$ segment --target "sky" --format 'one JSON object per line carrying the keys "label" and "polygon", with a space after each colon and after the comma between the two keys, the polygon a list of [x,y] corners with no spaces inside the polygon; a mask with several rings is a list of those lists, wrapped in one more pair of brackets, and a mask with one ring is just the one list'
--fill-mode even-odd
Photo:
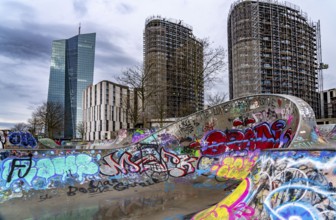
{"label": "sky", "polygon": [[[78,27],[81,22],[81,33],[96,33],[96,47],[94,77],[94,84],[104,80],[116,81],[116,77],[125,69],[142,62],[143,58],[143,32],[146,19],[152,16],[159,15],[166,18],[178,19],[193,27],[193,34],[199,38],[208,38],[213,42],[213,46],[222,46],[227,49],[227,19],[231,4],[237,0],[16,0],[0,0],[0,90],[1,94],[0,109],[0,129],[12,127],[15,123],[26,122],[30,118],[34,108],[47,100],[50,67],[51,49],[52,40],[67,39],[78,34]],[[293,0],[287,1],[299,6],[302,11],[306,12],[311,21],[321,21],[322,51],[323,62],[329,64],[329,69],[324,70],[324,89],[336,88],[336,68],[333,62],[336,56],[336,45],[335,41],[336,31],[336,0]],[[227,70],[220,74],[222,79],[209,92],[223,91],[228,93],[228,75]]]}

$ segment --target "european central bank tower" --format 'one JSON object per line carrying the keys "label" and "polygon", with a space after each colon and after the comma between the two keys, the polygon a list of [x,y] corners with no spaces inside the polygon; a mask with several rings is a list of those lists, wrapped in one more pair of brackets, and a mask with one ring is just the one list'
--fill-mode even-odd
{"label": "european central bank tower", "polygon": [[64,129],[60,137],[65,138],[75,138],[79,136],[76,130],[77,125],[82,121],[82,96],[83,92],[88,86],[93,84],[93,75],[94,67],[95,49],[96,33],[91,33],[87,34],[80,34],[68,39],[56,40],[52,42],[52,51],[50,71],[48,94],[48,102],[58,102],[62,104],[64,108]]}

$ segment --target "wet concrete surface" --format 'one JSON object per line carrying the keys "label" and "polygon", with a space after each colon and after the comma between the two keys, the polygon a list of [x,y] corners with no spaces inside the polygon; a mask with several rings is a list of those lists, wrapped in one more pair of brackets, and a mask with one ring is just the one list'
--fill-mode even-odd
{"label": "wet concrete surface", "polygon": [[[46,190],[36,191],[35,195],[28,198],[24,196],[20,198],[12,199],[4,204],[0,204],[0,219],[10,220],[15,219],[53,219],[57,220],[72,219],[96,219],[101,220],[110,219],[119,219],[124,220],[128,219],[145,220],[155,220],[162,219],[166,220],[185,219],[189,219],[195,213],[207,208],[223,199],[227,195],[231,193],[231,189],[235,188],[235,182],[231,183],[219,183],[214,180],[205,180],[204,182],[190,183],[182,183],[162,182],[145,187],[137,186],[121,191],[103,191],[95,193],[85,193],[85,190],[78,190],[75,195],[68,196],[69,189]],[[231,185],[230,189],[224,189],[229,185]]]}

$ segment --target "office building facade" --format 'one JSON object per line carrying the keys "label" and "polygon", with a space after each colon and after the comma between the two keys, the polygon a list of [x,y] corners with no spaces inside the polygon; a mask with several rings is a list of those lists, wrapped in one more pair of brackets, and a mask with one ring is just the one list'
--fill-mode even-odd
{"label": "office building facade", "polygon": [[121,129],[128,129],[133,127],[129,115],[129,109],[132,107],[130,101],[131,92],[127,86],[121,85],[105,80],[91,86],[84,90],[83,94],[84,140],[90,141],[95,140],[115,139],[115,132]]}
{"label": "office building facade", "polygon": [[147,18],[144,33],[144,68],[148,75],[148,79],[146,85],[147,94],[154,94],[149,97],[147,112],[150,112],[152,118],[172,118],[185,116],[203,108],[204,96],[203,70],[203,46],[200,40],[195,37],[192,32],[192,27],[180,21],[171,19],[162,18],[158,16]]}
{"label": "office building facade", "polygon": [[317,119],[317,124],[336,124],[336,88],[332,88],[334,89],[331,89],[320,92],[321,108],[322,109],[321,114],[321,118],[319,119]]}
{"label": "office building facade", "polygon": [[95,47],[96,33],[90,33],[88,34],[80,34],[68,39],[52,41],[52,51],[50,72],[48,94],[48,102],[56,102],[61,103],[64,108],[64,128],[60,135],[61,138],[74,138],[79,137],[79,133],[77,131],[77,126],[83,121],[82,98],[83,90],[93,83],[94,60],[95,56]]}
{"label": "office building facade", "polygon": [[318,53],[319,47],[316,43],[320,42],[319,26],[319,22],[313,23],[307,18],[307,14],[301,11],[299,7],[287,2],[281,3],[277,1],[267,0],[248,0],[244,1],[240,0],[232,4],[228,18],[228,44],[230,99],[236,98],[252,94],[267,93],[276,93],[293,95],[301,98],[310,104],[316,113],[319,113],[318,76]]}

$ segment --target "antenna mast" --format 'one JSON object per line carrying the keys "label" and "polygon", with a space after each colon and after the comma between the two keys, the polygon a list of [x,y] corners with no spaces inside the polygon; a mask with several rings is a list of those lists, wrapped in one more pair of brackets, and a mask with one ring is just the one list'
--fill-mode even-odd
{"label": "antenna mast", "polygon": [[81,23],[79,23],[78,34],[79,35],[80,35],[81,27]]}

